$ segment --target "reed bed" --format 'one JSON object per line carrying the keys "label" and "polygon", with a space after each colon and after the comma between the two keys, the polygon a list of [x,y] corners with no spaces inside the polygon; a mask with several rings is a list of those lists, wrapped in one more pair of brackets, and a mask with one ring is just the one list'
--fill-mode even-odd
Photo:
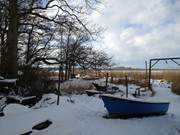
{"label": "reed bed", "polygon": [[[145,70],[126,70],[122,71],[120,70],[118,71],[111,71],[110,70],[109,75],[111,78],[111,82],[122,84],[124,84],[124,80],[125,76],[128,76],[129,80],[129,83],[133,83],[143,87],[143,86],[147,86],[148,71],[147,74]],[[154,79],[166,80],[172,82],[172,91],[177,94],[180,95],[180,70],[152,70],[152,73],[151,78]]]}

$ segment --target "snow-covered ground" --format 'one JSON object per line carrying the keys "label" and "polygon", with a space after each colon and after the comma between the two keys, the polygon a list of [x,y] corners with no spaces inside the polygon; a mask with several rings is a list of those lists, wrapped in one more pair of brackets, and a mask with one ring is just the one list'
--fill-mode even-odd
{"label": "snow-covered ground", "polygon": [[[48,120],[54,122],[49,127],[41,131],[33,130],[31,135],[120,135],[118,134],[127,135],[180,135],[180,96],[174,95],[170,90],[170,85],[165,82],[158,81],[154,81],[153,87],[156,92],[155,96],[151,97],[147,96],[145,97],[141,97],[137,100],[165,101],[169,101],[170,103],[169,109],[167,114],[163,116],[125,119],[106,119],[102,117],[107,114],[107,112],[101,99],[97,96],[93,97],[89,97],[86,95],[72,95],[71,98],[75,103],[69,102],[69,97],[66,96],[60,97],[60,105],[56,107],[56,100],[57,96],[53,94],[45,95],[41,101],[37,103],[35,107],[31,108],[21,107],[15,104],[13,105],[8,105],[5,109],[5,116],[0,117],[0,134],[5,135],[18,135],[26,132],[31,131],[33,126],[42,121]],[[122,86],[118,86],[123,90],[126,89]],[[133,91],[136,86],[131,85]],[[134,98],[130,94],[128,98]],[[20,111],[16,111],[17,108]]]}

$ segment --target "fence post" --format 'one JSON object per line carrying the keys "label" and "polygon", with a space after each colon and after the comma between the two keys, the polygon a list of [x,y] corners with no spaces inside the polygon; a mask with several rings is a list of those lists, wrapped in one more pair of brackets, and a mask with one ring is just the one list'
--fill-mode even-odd
{"label": "fence post", "polygon": [[148,69],[147,65],[147,61],[145,61],[145,90],[147,90],[148,77],[148,70],[147,67]]}
{"label": "fence post", "polygon": [[148,87],[152,92],[151,85],[151,67],[152,69],[151,64],[151,59],[149,62],[149,76],[148,83]]}
{"label": "fence post", "polygon": [[57,105],[59,105],[60,93],[61,95],[60,88],[61,78],[61,74],[62,68],[60,64],[59,68],[58,81],[58,88],[57,95],[58,93],[57,101]]}
{"label": "fence post", "polygon": [[107,92],[108,82],[108,78],[109,74],[107,72],[106,77],[106,90]]}
{"label": "fence post", "polygon": [[128,98],[128,79],[126,74],[125,79],[126,91],[126,98]]}

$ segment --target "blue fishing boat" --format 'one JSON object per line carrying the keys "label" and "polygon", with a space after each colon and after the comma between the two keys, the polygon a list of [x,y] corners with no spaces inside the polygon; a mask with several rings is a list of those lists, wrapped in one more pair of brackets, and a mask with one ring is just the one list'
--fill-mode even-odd
{"label": "blue fishing boat", "polygon": [[110,117],[130,117],[139,117],[155,115],[165,115],[168,110],[169,106],[169,102],[155,102],[139,101],[128,99],[126,99],[110,95],[104,94],[100,96],[101,97],[108,112]]}

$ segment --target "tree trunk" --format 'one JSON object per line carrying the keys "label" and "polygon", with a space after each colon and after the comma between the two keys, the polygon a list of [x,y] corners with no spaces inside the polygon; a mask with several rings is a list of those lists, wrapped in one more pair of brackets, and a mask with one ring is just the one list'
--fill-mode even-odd
{"label": "tree trunk", "polygon": [[5,11],[4,19],[4,26],[2,21],[2,25],[3,29],[1,32],[1,44],[0,42],[1,48],[0,49],[1,53],[0,64],[0,71],[1,75],[5,77],[6,76],[5,72],[6,74],[6,61],[7,57],[6,59],[7,55],[6,57],[7,51],[6,40],[7,32],[6,32],[8,25],[7,16],[5,16],[6,15],[8,14],[6,12],[8,11]]}
{"label": "tree trunk", "polygon": [[69,62],[68,65],[68,81],[71,77],[71,66]]}
{"label": "tree trunk", "polygon": [[26,64],[28,64],[30,60],[30,55],[31,51],[30,53],[31,49],[30,51],[31,41],[32,35],[34,27],[33,25],[29,33],[28,34],[28,40],[26,52]]}
{"label": "tree trunk", "polygon": [[68,65],[66,61],[65,68],[65,80],[68,80],[68,76],[67,78],[68,74]]}
{"label": "tree trunk", "polygon": [[74,63],[72,68],[73,76],[75,76],[75,68]]}
{"label": "tree trunk", "polygon": [[2,32],[1,37],[1,56],[0,67],[1,75],[4,76],[5,76],[5,74],[6,66],[5,68],[6,62],[6,49],[7,51],[5,44],[5,32]]}
{"label": "tree trunk", "polygon": [[9,0],[9,26],[7,34],[7,63],[6,67],[7,71],[7,77],[10,78],[17,78],[18,65],[17,62],[17,51],[18,35],[18,29],[19,19],[18,15],[17,0]]}

